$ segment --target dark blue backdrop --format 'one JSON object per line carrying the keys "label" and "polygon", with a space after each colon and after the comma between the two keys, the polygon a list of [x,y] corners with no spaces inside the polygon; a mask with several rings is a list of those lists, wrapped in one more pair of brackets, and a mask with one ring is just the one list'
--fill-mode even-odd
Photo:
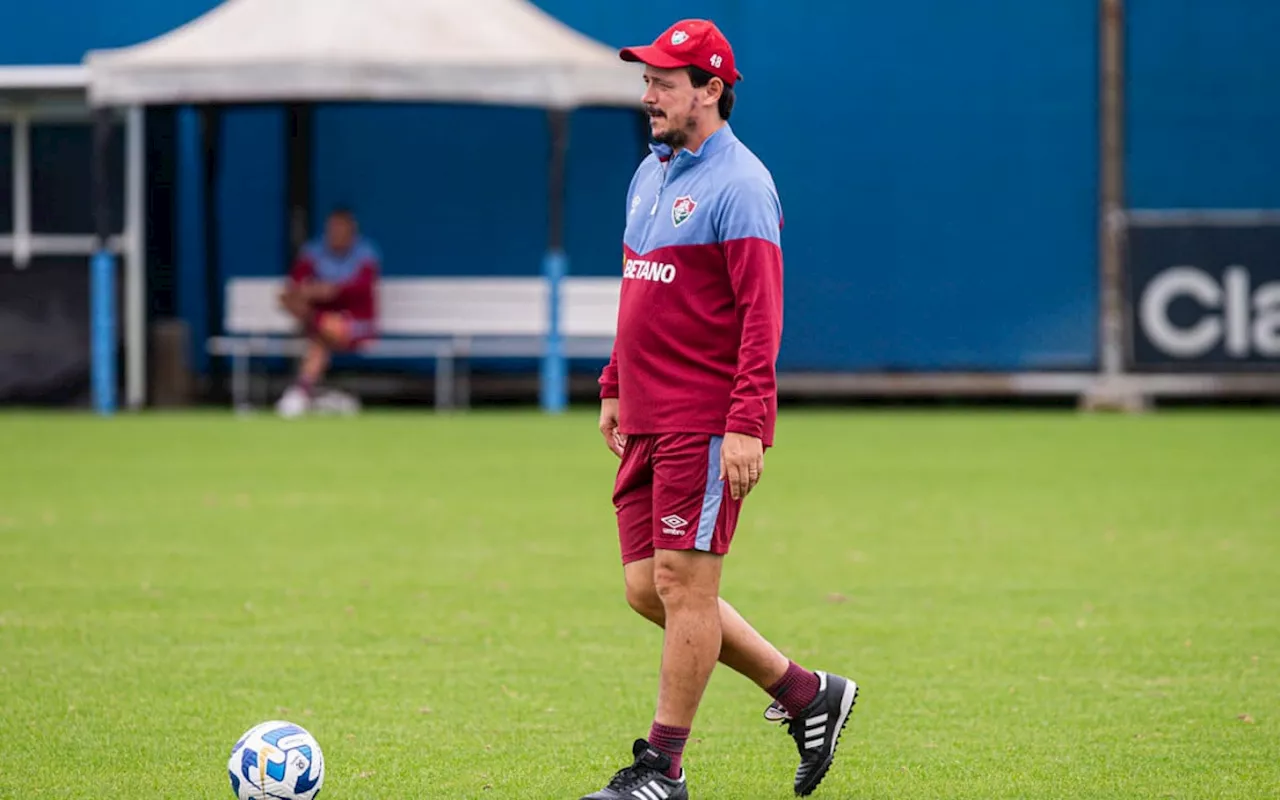
{"label": "dark blue backdrop", "polygon": [[[1097,5],[1086,0],[911,0],[893,3],[846,0],[787,5],[773,0],[654,0],[641,6],[584,0],[541,0],[544,9],[613,46],[647,41],[680,16],[711,16],[734,41],[745,78],[732,124],[773,170],[786,211],[787,320],[781,367],[788,370],[1090,368],[1096,363]],[[388,273],[534,273],[544,245],[547,136],[542,113],[522,110],[401,106],[324,107],[317,116],[317,204],[353,203],[384,250]],[[1280,161],[1268,157],[1280,136],[1280,52],[1265,37],[1280,21],[1280,6],[1246,0],[1130,0],[1128,189],[1134,205],[1280,206]],[[283,181],[279,110],[238,110],[228,119],[223,179],[222,274],[268,274],[281,270]],[[12,5],[0,30],[0,60],[12,63],[76,62],[87,48],[133,43],[163,32],[216,4],[214,0],[66,0]],[[573,116],[567,240],[573,272],[609,275],[617,269],[623,193],[639,152],[634,120],[621,111],[582,111]],[[195,163],[179,168],[179,306],[198,339],[204,329]]]}

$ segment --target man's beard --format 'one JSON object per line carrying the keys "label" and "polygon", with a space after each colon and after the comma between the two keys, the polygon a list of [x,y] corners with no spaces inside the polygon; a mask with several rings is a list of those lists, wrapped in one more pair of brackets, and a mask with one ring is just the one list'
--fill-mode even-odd
{"label": "man's beard", "polygon": [[658,143],[666,145],[674,149],[678,149],[684,147],[688,140],[688,136],[687,132],[681,129],[670,129],[656,136],[655,139]]}
{"label": "man's beard", "polygon": [[[683,147],[687,144],[690,132],[694,127],[692,120],[688,119],[683,127],[669,126],[666,131],[654,137],[655,141],[668,146],[674,149],[678,149]],[[669,117],[661,117],[669,120]]]}

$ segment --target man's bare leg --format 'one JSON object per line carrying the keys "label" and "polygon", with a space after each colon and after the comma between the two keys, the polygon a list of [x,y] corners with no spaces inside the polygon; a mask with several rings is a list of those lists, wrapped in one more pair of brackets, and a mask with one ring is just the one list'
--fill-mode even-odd
{"label": "man's bare leg", "polygon": [[[766,691],[777,683],[787,672],[790,660],[760,634],[723,598],[717,598],[721,625],[721,646],[719,662],[747,678]],[[648,558],[627,564],[624,568],[628,602],[636,612],[660,627],[665,625],[665,609],[654,584],[654,559]]]}
{"label": "man's bare leg", "polygon": [[721,650],[722,642],[718,595],[722,557],[695,551],[659,551],[653,560],[653,580],[655,589],[663,607],[665,624],[657,708],[648,739],[650,745],[670,758],[666,776],[675,779],[681,776],[682,753],[704,692]]}
{"label": "man's bare leg", "polygon": [[[794,787],[797,794],[808,795],[821,782],[832,762],[839,736],[857,695],[857,685],[840,676],[827,674],[821,677],[784,656],[749,624],[730,604],[717,596],[716,602],[720,620],[721,646],[717,660],[754,682],[772,696],[794,721],[788,729],[802,758],[795,777]],[[659,595],[656,587],[660,576],[656,559],[643,559],[624,565],[628,601],[635,611],[658,626],[669,628],[670,607]],[[654,746],[667,752],[673,743],[681,751],[685,740],[662,742],[663,727],[656,723],[649,737]],[[671,640],[671,633],[668,629],[663,641]],[[666,653],[664,648],[664,675]]]}
{"label": "man's bare leg", "polygon": [[345,321],[339,314],[323,313],[314,321],[315,329],[310,337],[299,366],[296,385],[310,395],[315,387],[323,378],[330,364],[333,350],[342,348],[346,346],[348,334]]}
{"label": "man's bare leg", "polygon": [[281,307],[300,323],[308,337],[308,342],[298,366],[298,372],[292,385],[281,399],[278,409],[287,416],[294,416],[303,412],[310,403],[315,387],[323,378],[330,364],[332,350],[342,345],[347,334],[344,320],[337,314],[316,314],[311,304],[298,289],[286,289],[279,298]]}
{"label": "man's bare leg", "polygon": [[323,377],[330,363],[330,352],[327,346],[320,341],[314,339],[308,342],[299,368],[298,385],[310,394]]}
{"label": "man's bare leg", "polygon": [[680,551],[660,551],[655,559],[654,570],[655,587],[663,604],[666,619],[657,717],[661,723],[684,727],[690,727],[721,648],[722,641],[718,600],[721,557],[703,553]]}

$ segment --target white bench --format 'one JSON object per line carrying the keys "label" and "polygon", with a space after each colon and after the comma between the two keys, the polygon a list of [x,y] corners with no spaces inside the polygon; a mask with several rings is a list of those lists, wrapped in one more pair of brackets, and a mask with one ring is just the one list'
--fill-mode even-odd
{"label": "white bench", "polygon": [[[378,284],[379,336],[359,353],[366,358],[435,358],[435,400],[437,409],[469,404],[468,371],[456,369],[458,360],[485,357],[543,357],[548,345],[550,292],[547,280],[541,277],[383,277]],[[283,282],[278,278],[235,278],[225,285],[223,335],[209,338],[205,346],[210,354],[232,359],[232,403],[240,409],[250,403],[250,359],[265,356],[299,356],[306,345],[294,320],[279,307],[278,298]],[[560,333],[565,358],[607,358],[613,346],[620,278],[567,277],[561,282]]]}

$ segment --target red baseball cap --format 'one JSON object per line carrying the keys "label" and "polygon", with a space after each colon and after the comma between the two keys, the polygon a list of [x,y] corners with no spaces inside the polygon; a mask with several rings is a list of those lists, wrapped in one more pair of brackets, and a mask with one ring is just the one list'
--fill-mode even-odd
{"label": "red baseball cap", "polygon": [[699,67],[722,79],[728,86],[743,78],[736,69],[734,55],[728,40],[712,21],[700,19],[686,19],[675,23],[649,45],[622,48],[619,55],[624,61],[639,62],[661,69],[674,69],[687,66]]}

